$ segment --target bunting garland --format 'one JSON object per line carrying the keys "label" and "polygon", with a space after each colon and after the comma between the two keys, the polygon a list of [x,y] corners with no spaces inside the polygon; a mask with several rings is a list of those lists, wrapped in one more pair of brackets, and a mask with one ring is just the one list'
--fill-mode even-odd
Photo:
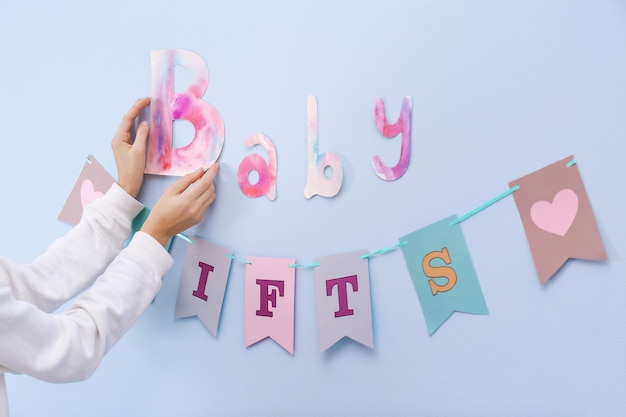
{"label": "bunting garland", "polygon": [[[346,336],[370,348],[374,348],[368,258],[397,249],[401,250],[424,315],[427,330],[430,336],[456,311],[486,316],[489,312],[459,223],[509,195],[513,195],[527,238],[540,282],[544,285],[569,258],[606,261],[607,256],[587,194],[575,159],[570,156],[509,183],[510,189],[459,218],[453,215],[400,237],[397,245],[369,253],[365,250],[318,257],[311,264],[298,264],[295,259],[258,257],[237,258],[232,251],[213,244],[196,235],[193,240],[184,235],[178,235],[191,243],[187,247],[176,307],[175,318],[197,316],[212,334],[216,336],[232,260],[245,263],[244,342],[246,348],[268,337],[294,355],[296,268],[307,267],[314,269],[319,348],[322,353]],[[109,188],[112,178],[90,155],[58,219],[76,224],[83,208]],[[134,231],[138,230],[150,211],[146,208],[133,223]]]}

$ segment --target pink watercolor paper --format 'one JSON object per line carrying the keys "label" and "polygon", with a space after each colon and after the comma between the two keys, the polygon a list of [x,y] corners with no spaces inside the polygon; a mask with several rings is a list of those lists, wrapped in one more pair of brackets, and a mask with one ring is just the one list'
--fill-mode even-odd
{"label": "pink watercolor paper", "polygon": [[69,195],[58,217],[58,220],[75,225],[80,221],[84,207],[107,192],[115,181],[114,179],[106,170],[92,155],[89,155],[78,178]]}
{"label": "pink watercolor paper", "polygon": [[388,123],[385,112],[385,106],[382,98],[378,98],[375,102],[373,110],[374,121],[378,131],[387,138],[393,138],[400,133],[402,140],[399,160],[395,166],[389,167],[384,164],[378,155],[372,157],[371,162],[372,167],[378,177],[384,180],[391,181],[396,180],[404,175],[410,162],[411,146],[412,114],[412,98],[407,96],[402,100],[400,115],[396,123],[392,124]]}
{"label": "pink watercolor paper", "polygon": [[[222,150],[224,142],[224,125],[220,113],[209,103],[201,99],[208,87],[209,79],[209,72],[206,64],[200,55],[188,50],[177,49],[152,51],[151,55],[152,73],[152,94],[150,108],[150,127],[146,173],[159,175],[182,176],[202,167],[207,168],[217,160]],[[173,124],[174,120],[187,120],[193,125],[195,132],[193,139],[187,146],[173,148]],[[177,65],[187,68],[191,72],[192,78],[191,84],[184,92],[175,93],[175,69]]]}
{"label": "pink watercolor paper", "polygon": [[[325,197],[333,197],[340,191],[343,179],[343,168],[340,160],[338,156],[330,151],[319,155],[319,148],[318,106],[316,97],[313,94],[307,97],[308,155],[308,167],[307,182],[304,191],[305,198],[309,199],[315,195],[319,195]],[[327,170],[330,175],[326,175]]]}
{"label": "pink watercolor paper", "polygon": [[246,265],[245,280],[244,330],[245,346],[248,347],[265,338],[270,337],[286,350],[293,355],[294,351],[295,313],[295,268],[289,268],[289,265],[294,263],[295,259],[281,258],[246,257],[250,263]]}
{"label": "pink watercolor paper", "polygon": [[[248,137],[244,143],[248,148],[257,145],[263,146],[268,155],[268,163],[260,156],[254,153],[247,156],[241,161],[238,171],[238,181],[240,188],[245,195],[252,198],[257,198],[265,195],[271,201],[276,200],[276,187],[277,165],[276,149],[272,140],[267,136],[259,133]],[[256,171],[258,175],[258,180],[255,184],[251,184],[248,177],[252,171]]]}

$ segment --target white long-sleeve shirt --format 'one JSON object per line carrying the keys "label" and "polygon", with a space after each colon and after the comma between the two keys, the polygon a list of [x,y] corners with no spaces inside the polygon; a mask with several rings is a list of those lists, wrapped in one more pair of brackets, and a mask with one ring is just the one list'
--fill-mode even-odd
{"label": "white long-sleeve shirt", "polygon": [[[173,260],[166,250],[149,235],[141,232],[136,233],[127,248],[123,249],[124,242],[129,236],[132,220],[144,207],[114,183],[108,192],[85,208],[81,222],[65,236],[54,243],[44,254],[28,265],[20,265],[0,256],[0,417],[8,417],[8,408],[4,372],[28,374],[42,380],[53,382],[70,382],[86,379],[94,372],[101,359],[146,309],[160,288],[163,275],[172,267]],[[63,312],[51,314],[63,304],[82,292]]]}

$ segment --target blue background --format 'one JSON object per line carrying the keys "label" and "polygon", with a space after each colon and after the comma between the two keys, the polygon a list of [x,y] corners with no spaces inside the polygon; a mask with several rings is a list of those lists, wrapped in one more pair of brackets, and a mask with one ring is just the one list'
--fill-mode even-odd
{"label": "blue background", "polygon": [[[25,376],[6,376],[12,416],[209,416],[383,416],[530,416],[614,416],[626,413],[625,313],[624,160],[622,140],[626,135],[626,4],[622,1],[374,1],[370,0],[266,1],[39,2],[7,0],[0,2],[0,122],[0,172],[3,188],[1,253],[22,263],[31,261],[71,227],[56,220],[88,154],[92,154],[114,175],[116,170],[109,143],[123,113],[138,97],[150,95],[150,50],[175,48],[195,50],[207,61],[211,78],[205,99],[220,111],[227,129],[216,203],[196,232],[242,256],[294,257],[303,264],[317,257],[360,249],[372,251],[397,243],[397,238],[453,214],[461,215],[506,190],[509,181],[574,153],[608,252],[609,262],[569,261],[547,285],[540,286],[516,207],[509,197],[461,224],[491,315],[454,314],[432,337],[428,336],[421,310],[400,250],[370,259],[375,350],[345,340],[323,355],[317,349],[313,270],[297,270],[295,356],[291,356],[269,339],[247,349],[243,345],[243,264],[233,264],[217,339],[196,318],[173,320],[185,242],[177,240],[170,250],[176,261],[153,305],[105,358],[91,379],[75,384],[53,385]],[[333,151],[342,158],[345,176],[341,193],[332,199],[302,197],[306,179],[306,98],[313,93],[319,99],[320,151]],[[377,153],[391,166],[398,159],[400,140],[386,140],[376,132],[371,113],[375,98],[384,97],[389,120],[396,121],[403,95],[413,97],[413,148],[409,170],[400,180],[389,183],[375,177],[368,162]],[[249,199],[239,191],[235,175],[240,162],[250,152],[242,142],[257,131],[272,137],[278,154],[278,200]],[[149,176],[140,197],[149,207],[172,178]],[[177,122],[177,136],[191,135],[189,127]],[[178,70],[181,89],[189,75]]]}

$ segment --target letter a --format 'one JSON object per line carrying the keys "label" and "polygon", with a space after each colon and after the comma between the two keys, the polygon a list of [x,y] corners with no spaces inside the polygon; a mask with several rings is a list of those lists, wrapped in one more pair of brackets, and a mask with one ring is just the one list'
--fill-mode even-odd
{"label": "letter a", "polygon": [[[152,94],[150,108],[150,127],[146,173],[162,175],[181,176],[201,167],[207,168],[218,159],[224,145],[224,125],[220,114],[213,106],[200,99],[208,87],[209,75],[208,68],[201,56],[191,51],[178,49],[179,50],[168,50],[152,51],[151,56],[152,78]],[[174,120],[187,120],[193,125],[195,132],[193,139],[188,145],[178,148],[173,148],[173,124]],[[192,78],[191,85],[182,93],[174,93],[175,65],[187,68],[191,73]]]}

